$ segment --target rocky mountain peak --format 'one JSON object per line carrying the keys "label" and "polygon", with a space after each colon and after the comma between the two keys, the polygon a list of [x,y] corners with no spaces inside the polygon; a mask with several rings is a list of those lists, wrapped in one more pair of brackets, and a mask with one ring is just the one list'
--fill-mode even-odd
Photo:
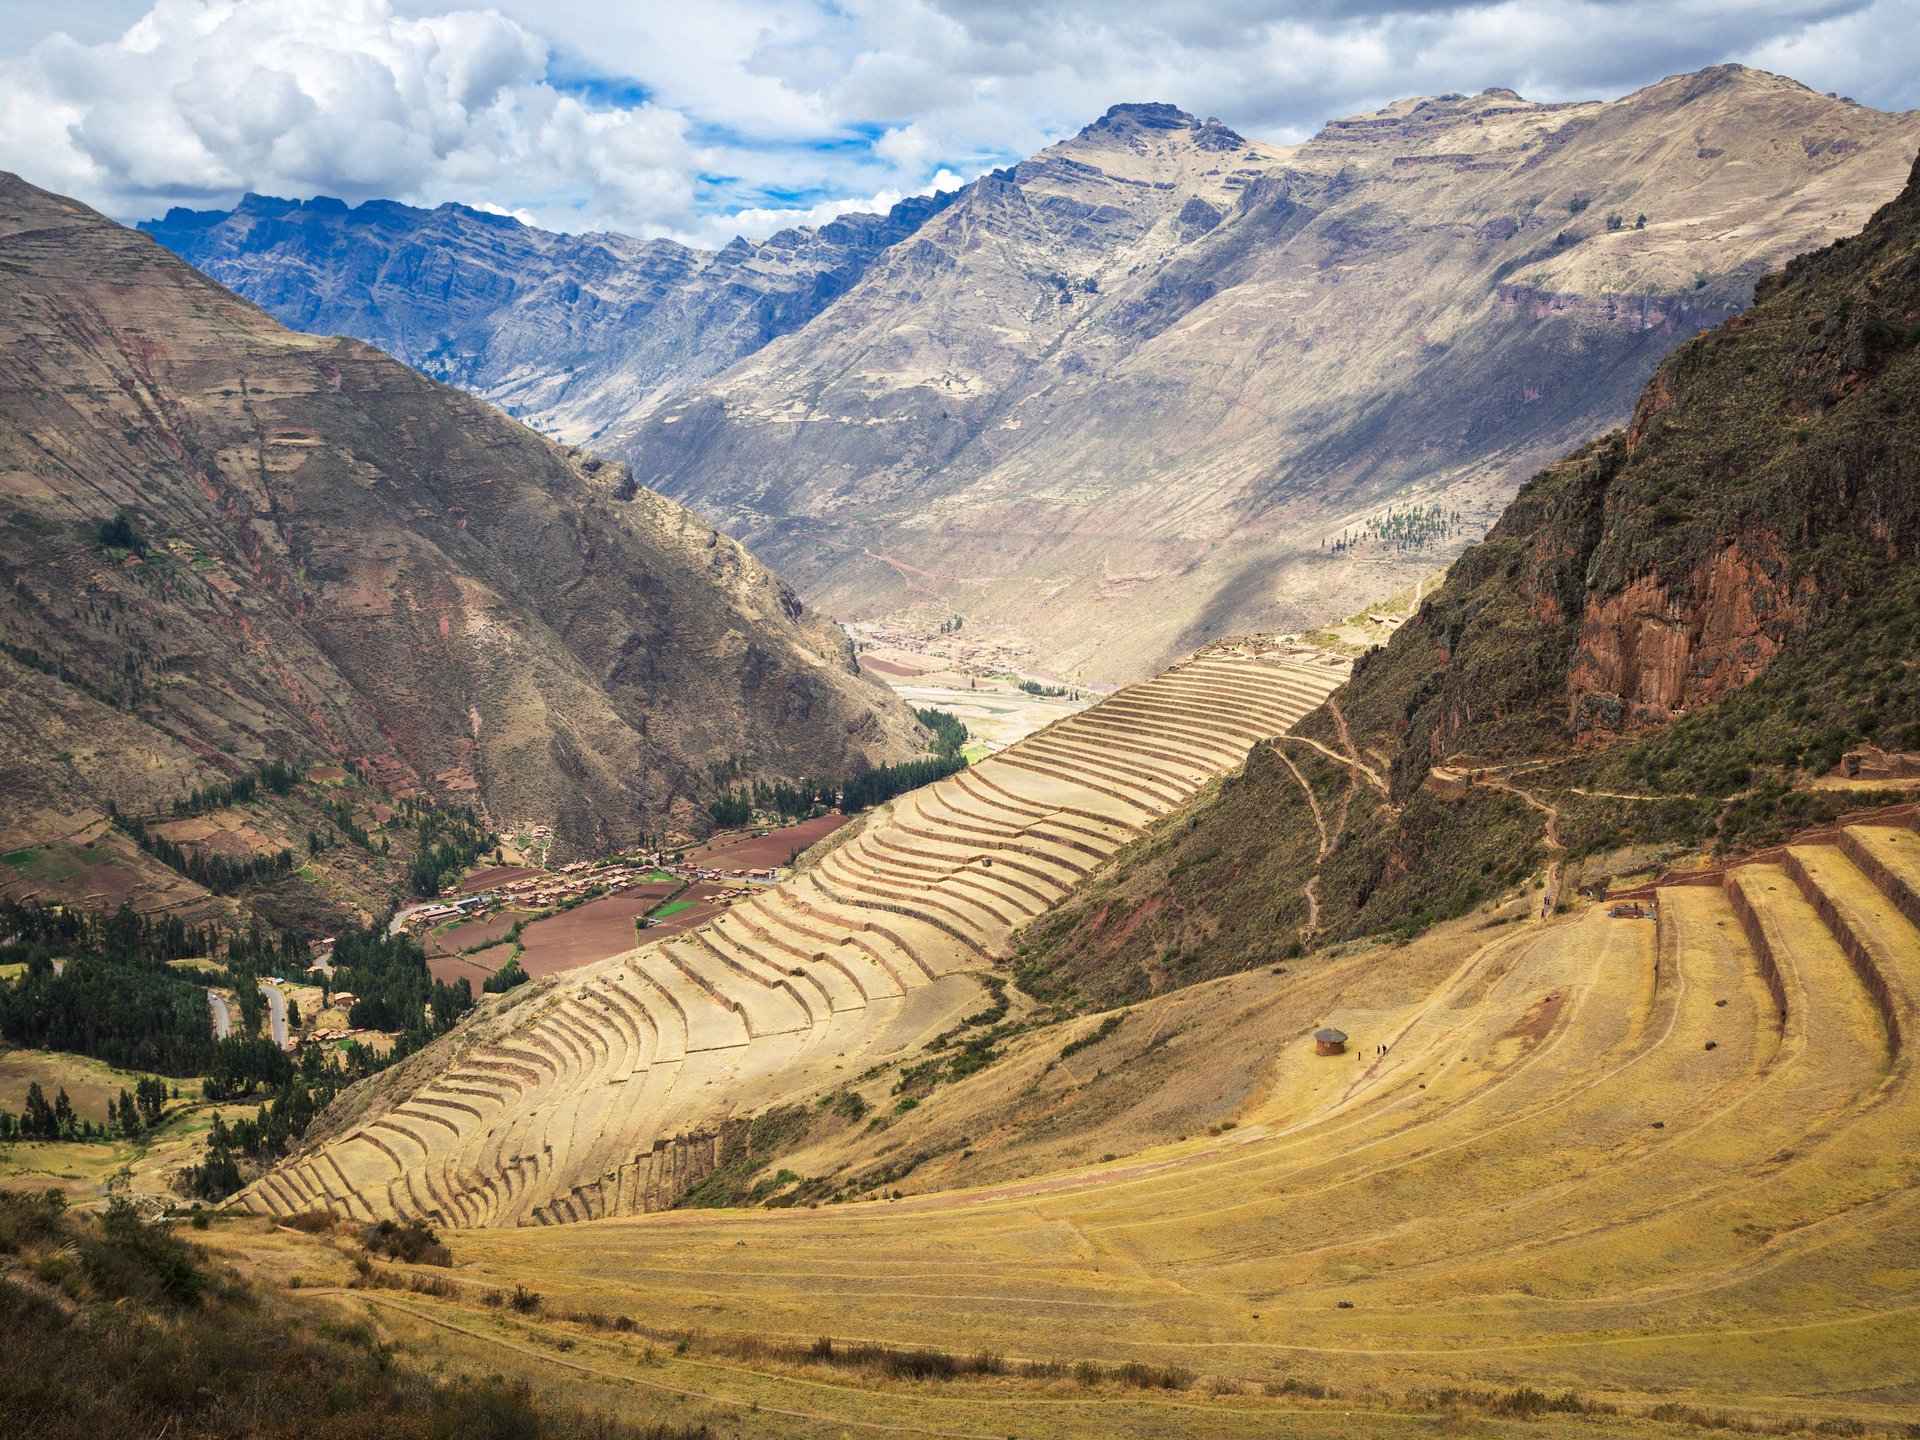
{"label": "rocky mountain peak", "polygon": [[[990,173],[960,194],[1003,202],[1010,197],[995,193],[995,186],[1012,185],[1033,197],[1043,193],[1142,214],[1164,208],[1149,198],[1150,192],[1182,197],[1172,207],[1176,212],[1187,195],[1200,195],[1216,212],[1231,203],[1235,193],[1280,159],[1283,152],[1246,139],[1214,118],[1201,119],[1168,103],[1151,102],[1116,105],[1076,134],[1007,169]],[[1140,257],[1128,256],[1125,263],[1133,265]]]}
{"label": "rocky mountain peak", "polygon": [[1730,124],[1753,124],[1758,115],[1777,116],[1783,124],[1848,123],[1866,109],[1850,99],[1819,92],[1789,77],[1748,66],[1730,63],[1667,77],[1615,102],[1617,110],[1680,114],[1709,124],[1722,117]]}
{"label": "rocky mountain peak", "polygon": [[1570,106],[1531,101],[1510,89],[1495,87],[1472,96],[1456,93],[1422,97],[1407,97],[1370,112],[1331,120],[1313,137],[1316,144],[1355,143],[1374,147],[1386,143],[1402,144],[1469,134],[1497,118],[1542,115]]}
{"label": "rocky mountain peak", "polygon": [[1203,150],[1235,150],[1247,147],[1248,141],[1212,116],[1202,120],[1176,106],[1160,102],[1117,103],[1096,120],[1082,129],[1068,144],[1084,144],[1099,148],[1117,143],[1132,147],[1163,140],[1183,140]]}
{"label": "rocky mountain peak", "polygon": [[1156,102],[1134,102],[1114,105],[1101,117],[1082,129],[1080,136],[1087,137],[1110,131],[1159,130],[1189,129],[1197,123],[1195,117],[1171,104]]}

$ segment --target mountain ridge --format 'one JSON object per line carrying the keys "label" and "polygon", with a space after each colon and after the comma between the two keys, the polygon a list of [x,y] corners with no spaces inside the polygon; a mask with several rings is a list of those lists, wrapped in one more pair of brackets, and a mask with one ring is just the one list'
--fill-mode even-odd
{"label": "mountain ridge", "polygon": [[703,833],[709,766],[730,761],[746,776],[846,775],[917,751],[920,730],[899,700],[857,671],[846,635],[813,613],[764,565],[690,512],[635,484],[625,468],[551,442],[464,393],[434,383],[362,342],[292,333],[143,236],[9,175],[0,179],[0,229],[7,237],[0,316],[7,342],[0,366],[0,546],[11,581],[0,600],[8,752],[0,773],[15,829],[68,833],[88,811],[141,812],[263,762],[351,763],[390,792],[476,807],[490,823],[551,831],[554,859],[662,833]]}
{"label": "mountain ridge", "polygon": [[[731,246],[744,291],[723,298],[716,327],[697,314],[710,291],[654,241],[664,298],[643,296],[650,262],[609,260],[637,298],[599,306],[592,285],[545,317],[474,321],[501,346],[489,375],[446,375],[631,462],[641,477],[755,545],[814,602],[842,617],[928,629],[953,617],[1047,672],[1095,683],[1137,676],[1224,633],[1302,628],[1404,587],[1485,531],[1526,473],[1625,415],[1644,377],[1672,346],[1743,308],[1757,276],[1799,250],[1854,229],[1892,189],[1920,138],[1920,114],[1886,115],[1762,71],[1720,65],[1607,101],[1534,103],[1507,89],[1407,99],[1328,123],[1302,145],[1269,146],[1164,103],[1121,104],[1040,154],[893,213]],[[349,253],[315,265],[344,298],[341,324],[378,289],[342,281]],[[242,236],[231,256],[182,249],[246,289]],[[549,267],[539,285],[494,315],[539,311],[563,267]],[[774,283],[798,308],[770,326],[754,322]],[[538,237],[494,218],[473,218],[470,231]],[[855,226],[873,245],[831,246],[834,226]],[[1149,594],[1154,602],[1116,628],[1113,609]],[[458,252],[485,274],[493,263],[462,239]]]}
{"label": "mountain ridge", "polygon": [[507,216],[449,202],[429,210],[376,199],[355,206],[324,196],[302,201],[248,194],[228,212],[176,209],[137,227],[294,329],[360,337],[443,382],[456,385],[568,440],[591,441],[615,420],[628,421],[649,403],[807,321],[850,283],[870,256],[906,235],[946,202],[943,194],[907,198],[883,214],[851,213],[819,227],[793,228],[706,252],[668,239],[644,240],[613,232],[549,233]]}
{"label": "mountain ridge", "polygon": [[[1524,473],[1623,414],[1651,365],[1676,342],[1738,310],[1766,266],[1856,225],[1895,187],[1920,133],[1920,116],[1884,116],[1759,72],[1723,69],[1666,81],[1618,101],[1542,106],[1502,93],[1400,103],[1329,127],[1303,146],[1254,150],[1246,177],[1229,177],[1214,151],[1164,148],[1177,129],[1115,137],[1095,127],[971,188],[897,251],[814,322],[661,407],[610,446],[647,478],[778,557],[804,591],[846,618],[959,610],[978,633],[1011,632],[1057,673],[1121,679],[1226,632],[1297,627],[1409,584],[1490,522]],[[1085,221],[1125,205],[1162,243],[1103,270]],[[1331,542],[1415,505],[1437,509],[1450,531],[1419,547]],[[1118,637],[1108,624],[1113,604],[1150,591],[1156,602]],[[1206,213],[1173,199],[1153,182],[1190,188]],[[1077,281],[1097,277],[1098,291],[1060,290],[1049,274]],[[975,232],[993,225],[1014,249],[979,244]],[[1159,143],[1160,175],[1130,174]],[[965,336],[951,322],[968,307],[980,313]]]}

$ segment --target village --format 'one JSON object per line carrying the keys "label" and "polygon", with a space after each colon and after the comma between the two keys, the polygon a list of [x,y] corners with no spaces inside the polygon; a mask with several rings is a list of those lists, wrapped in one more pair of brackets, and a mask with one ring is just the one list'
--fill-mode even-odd
{"label": "village", "polygon": [[[452,921],[487,918],[507,910],[527,912],[554,911],[670,877],[686,885],[701,884],[727,886],[745,894],[752,886],[776,883],[782,877],[781,867],[725,868],[713,864],[675,859],[666,852],[571,862],[554,870],[481,871],[461,884],[486,883],[487,888],[409,908],[396,917],[395,927],[420,936]],[[753,831],[748,838],[760,838],[766,831]]]}

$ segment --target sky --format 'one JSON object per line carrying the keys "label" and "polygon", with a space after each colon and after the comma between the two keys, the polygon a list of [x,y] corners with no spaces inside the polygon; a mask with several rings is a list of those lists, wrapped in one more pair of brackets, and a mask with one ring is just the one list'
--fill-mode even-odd
{"label": "sky", "polygon": [[472,204],[557,230],[607,229],[714,245],[954,186],[1071,134],[1118,102],[1165,101],[1275,144],[1306,139],[1325,121],[1404,97],[1507,86],[1538,100],[1609,99],[1666,76],[1729,60],[1755,65],[1883,109],[1920,109],[1920,0],[1352,0],[501,0],[490,6],[420,0],[0,0],[0,167],[132,222],[174,207],[227,208],[243,193]]}

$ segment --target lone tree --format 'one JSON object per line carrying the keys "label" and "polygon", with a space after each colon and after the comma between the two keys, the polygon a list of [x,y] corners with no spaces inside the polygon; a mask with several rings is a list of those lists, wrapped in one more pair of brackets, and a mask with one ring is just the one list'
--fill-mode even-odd
{"label": "lone tree", "polygon": [[96,532],[96,538],[100,548],[109,550],[116,549],[144,555],[147,543],[134,525],[128,514],[123,510],[110,519],[100,522]]}

